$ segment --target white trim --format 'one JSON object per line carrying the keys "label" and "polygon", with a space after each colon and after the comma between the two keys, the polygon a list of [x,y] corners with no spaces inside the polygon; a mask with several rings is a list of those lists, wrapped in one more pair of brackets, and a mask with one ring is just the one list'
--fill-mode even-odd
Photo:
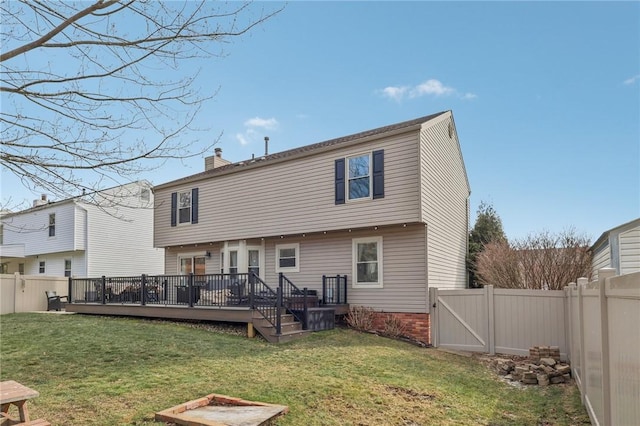
{"label": "white trim", "polygon": [[[345,157],[345,202],[356,202],[366,200],[371,200],[373,196],[373,162],[372,151],[367,151]],[[368,175],[369,185],[369,195],[366,197],[350,198],[349,184],[350,180],[349,173],[349,160],[354,158],[363,157],[368,155],[369,161],[368,167],[369,169]]]}
{"label": "white trim", "polygon": [[[352,238],[352,288],[383,288],[383,237],[381,236],[374,237]],[[359,243],[370,243],[373,242],[378,243],[376,252],[377,256],[378,274],[378,282],[357,283],[357,247]]]}
{"label": "white trim", "polygon": [[[300,243],[289,243],[287,244],[275,244],[275,273],[286,272],[300,272]],[[280,249],[291,249],[291,248],[295,249],[295,267],[280,267]]]}

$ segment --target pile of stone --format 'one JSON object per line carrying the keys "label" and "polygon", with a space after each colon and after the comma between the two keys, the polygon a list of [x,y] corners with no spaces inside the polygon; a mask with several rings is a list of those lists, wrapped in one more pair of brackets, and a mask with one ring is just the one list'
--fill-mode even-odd
{"label": "pile of stone", "polygon": [[571,368],[569,364],[560,361],[559,347],[553,347],[537,346],[530,348],[530,356],[526,358],[512,357],[514,358],[495,358],[491,359],[490,364],[495,370],[507,380],[528,385],[534,385],[547,386],[550,384],[556,384],[568,382],[571,378]]}

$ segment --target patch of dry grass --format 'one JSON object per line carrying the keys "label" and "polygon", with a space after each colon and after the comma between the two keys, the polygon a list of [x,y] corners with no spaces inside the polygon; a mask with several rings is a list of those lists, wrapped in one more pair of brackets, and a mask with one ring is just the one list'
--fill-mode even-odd
{"label": "patch of dry grass", "polygon": [[277,425],[539,425],[571,425],[590,424],[576,388],[571,386],[518,389],[506,385],[475,359],[450,354],[348,329],[340,329],[319,333],[289,344],[271,345],[260,339],[247,339],[245,326],[205,324],[75,315],[14,314],[1,317],[0,374],[2,380],[15,380],[39,391],[41,396],[29,403],[32,415],[45,418],[56,425],[161,425],[153,420],[155,412],[214,392],[254,400],[288,405],[291,412],[278,420]]}

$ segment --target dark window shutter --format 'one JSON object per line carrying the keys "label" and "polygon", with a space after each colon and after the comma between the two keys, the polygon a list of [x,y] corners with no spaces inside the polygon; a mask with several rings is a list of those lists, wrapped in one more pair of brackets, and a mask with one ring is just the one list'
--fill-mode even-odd
{"label": "dark window shutter", "polygon": [[175,192],[171,194],[171,226],[173,227],[177,225],[177,193]]}
{"label": "dark window shutter", "polygon": [[379,150],[377,151],[373,151],[373,199],[384,198],[384,150]]}
{"label": "dark window shutter", "polygon": [[335,204],[345,204],[345,158],[335,159]]}
{"label": "dark window shutter", "polygon": [[192,191],[192,195],[191,199],[192,203],[191,210],[192,216],[191,223],[194,224],[198,223],[198,188],[193,188]]}

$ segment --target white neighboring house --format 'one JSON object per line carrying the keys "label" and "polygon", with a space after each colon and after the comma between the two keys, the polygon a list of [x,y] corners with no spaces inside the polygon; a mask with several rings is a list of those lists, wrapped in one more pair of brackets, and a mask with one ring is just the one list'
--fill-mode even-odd
{"label": "white neighboring house", "polygon": [[164,270],[164,249],[153,248],[153,214],[154,196],[150,182],[138,181],[125,185],[55,202],[48,201],[44,195],[33,203],[33,207],[19,212],[2,214],[0,229],[0,253],[1,273],[18,273],[30,275],[90,277],[109,276],[131,276],[145,274],[162,274]]}
{"label": "white neighboring house", "polygon": [[640,218],[636,219],[611,229],[603,233],[590,249],[593,254],[593,277],[597,280],[599,268],[614,268],[616,271],[616,275],[622,275],[640,271]]}

